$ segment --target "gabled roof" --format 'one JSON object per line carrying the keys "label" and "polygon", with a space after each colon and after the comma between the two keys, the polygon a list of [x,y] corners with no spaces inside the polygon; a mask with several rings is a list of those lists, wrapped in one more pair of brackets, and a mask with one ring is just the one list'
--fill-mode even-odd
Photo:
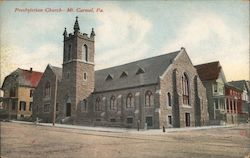
{"label": "gabled roof", "polygon": [[[145,85],[154,84],[158,83],[159,79],[159,76],[161,76],[171,64],[176,57],[181,51],[178,51],[158,56],[133,62],[126,64],[109,68],[96,71],[95,74],[95,92],[105,91],[119,89],[132,87]],[[120,77],[123,72],[127,72],[127,77],[121,79]],[[108,75],[110,75],[114,78],[112,80],[106,81],[106,79]],[[139,69],[143,69],[144,73],[137,73]]]}
{"label": "gabled roof", "polygon": [[57,77],[59,81],[60,80],[62,79],[62,68],[54,66],[53,66],[49,64],[49,65],[51,69]]}
{"label": "gabled roof", "polygon": [[240,80],[236,81],[232,81],[228,83],[230,84],[241,89],[242,90],[244,90],[245,88],[243,87],[246,87],[247,92],[248,90],[249,92],[249,88],[246,80]]}
{"label": "gabled roof", "polygon": [[220,65],[219,61],[215,61],[215,62],[208,63],[197,65],[195,67],[199,76],[201,80],[202,81],[213,80],[217,80],[219,76],[221,71],[222,71],[222,67]]}
{"label": "gabled roof", "polygon": [[6,82],[12,82],[13,80],[13,79],[18,82],[18,84],[22,86],[35,87],[37,86],[43,74],[42,72],[34,71],[32,69],[28,70],[17,68],[19,69],[17,69],[9,75],[6,77],[5,78],[3,85],[3,87]]}
{"label": "gabled roof", "polygon": [[42,72],[32,71],[34,70],[29,70],[19,69],[20,73],[19,71],[19,84],[22,85],[28,86],[35,87],[37,86],[43,74]]}
{"label": "gabled roof", "polygon": [[242,92],[242,89],[239,88],[230,83],[225,83],[225,87],[227,87],[231,89],[237,90]]}

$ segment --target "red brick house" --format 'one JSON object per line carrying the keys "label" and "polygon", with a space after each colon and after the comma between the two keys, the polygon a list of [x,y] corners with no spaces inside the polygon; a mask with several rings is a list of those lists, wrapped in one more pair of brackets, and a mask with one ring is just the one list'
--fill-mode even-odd
{"label": "red brick house", "polygon": [[[241,89],[236,87],[231,84],[227,83],[225,86],[225,90],[226,104],[227,113],[231,114],[231,116],[228,115],[227,118],[227,122],[230,123],[243,122],[241,121],[245,120],[244,118],[244,114],[242,110],[242,91]],[[235,117],[235,119],[232,118]],[[247,116],[246,117],[247,119]]]}

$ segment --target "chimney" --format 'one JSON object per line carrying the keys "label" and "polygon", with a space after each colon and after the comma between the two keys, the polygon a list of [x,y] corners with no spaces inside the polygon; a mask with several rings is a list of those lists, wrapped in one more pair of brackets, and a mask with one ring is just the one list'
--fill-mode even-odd
{"label": "chimney", "polygon": [[34,71],[33,70],[32,66],[30,69],[30,72]]}

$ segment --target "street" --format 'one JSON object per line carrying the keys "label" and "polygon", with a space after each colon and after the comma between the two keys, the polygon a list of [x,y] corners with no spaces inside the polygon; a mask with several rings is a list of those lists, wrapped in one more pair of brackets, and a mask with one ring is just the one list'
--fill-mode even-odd
{"label": "street", "polygon": [[113,157],[118,158],[123,158],[127,157],[132,158],[155,158],[177,158],[181,157],[190,158],[188,157],[197,158],[238,158],[245,157],[250,154],[250,136],[249,124],[242,125],[231,127],[196,130],[186,130],[162,133],[160,134],[152,132],[148,134],[140,131],[127,132],[93,131],[77,129],[62,128],[45,126],[39,126],[32,124],[24,124],[9,122],[1,122],[1,154],[2,158],[25,158],[29,157],[36,158],[52,157],[69,158],[109,158]]}

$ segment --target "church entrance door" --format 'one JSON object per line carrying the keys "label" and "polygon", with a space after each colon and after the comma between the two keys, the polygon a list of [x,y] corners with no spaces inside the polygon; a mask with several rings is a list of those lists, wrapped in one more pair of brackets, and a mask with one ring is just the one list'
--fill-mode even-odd
{"label": "church entrance door", "polygon": [[190,113],[185,113],[185,117],[186,127],[189,127],[190,125]]}
{"label": "church entrance door", "polygon": [[71,115],[71,103],[67,103],[66,106],[66,117],[72,116]]}

